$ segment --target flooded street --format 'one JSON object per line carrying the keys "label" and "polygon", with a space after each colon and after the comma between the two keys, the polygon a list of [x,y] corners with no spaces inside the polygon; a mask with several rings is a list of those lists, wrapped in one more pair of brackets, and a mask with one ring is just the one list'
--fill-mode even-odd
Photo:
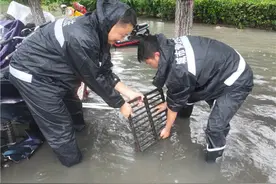
{"label": "flooded street", "polygon": [[[196,103],[190,119],[177,119],[170,138],[160,141],[142,153],[136,152],[134,148],[134,140],[128,123],[117,110],[93,110],[85,109],[86,130],[77,134],[79,144],[83,153],[83,162],[71,168],[67,168],[61,165],[46,142],[29,160],[24,161],[19,164],[11,164],[9,168],[2,168],[1,173],[1,182],[6,183],[16,183],[20,182],[29,183],[129,183],[184,183],[188,182],[199,183],[205,182],[222,183],[229,182],[238,183],[276,183],[276,43],[276,32],[248,29],[242,30],[231,28],[194,24],[192,34],[214,38],[226,43],[235,48],[251,66],[254,72],[254,89],[231,122],[231,130],[227,140],[227,146],[221,159],[215,164],[207,164],[204,160],[203,150],[205,142],[204,131],[210,110],[205,102]],[[142,92],[147,92],[155,88],[151,84],[155,71],[144,64],[137,63],[137,47],[112,49],[112,58],[114,65],[114,72],[128,85]],[[162,22],[144,19],[139,22],[149,22],[151,33],[163,33],[168,37],[173,37],[174,31],[174,24],[170,22]],[[91,101],[102,101],[99,97],[91,93],[89,97]]]}

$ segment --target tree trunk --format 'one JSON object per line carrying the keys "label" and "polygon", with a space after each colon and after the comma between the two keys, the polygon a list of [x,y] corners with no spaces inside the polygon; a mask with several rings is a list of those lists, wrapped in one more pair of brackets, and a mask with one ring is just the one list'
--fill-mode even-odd
{"label": "tree trunk", "polygon": [[33,19],[34,19],[35,23],[36,26],[40,25],[46,22],[46,19],[45,19],[41,5],[41,0],[28,0],[29,5],[31,10]]}
{"label": "tree trunk", "polygon": [[191,29],[192,29],[193,19],[193,0],[176,0],[176,4],[175,21],[175,36],[177,37],[186,35],[190,35]]}

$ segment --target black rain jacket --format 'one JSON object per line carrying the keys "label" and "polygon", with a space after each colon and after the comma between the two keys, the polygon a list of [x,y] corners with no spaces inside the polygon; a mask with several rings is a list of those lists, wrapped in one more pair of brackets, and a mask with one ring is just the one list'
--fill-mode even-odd
{"label": "black rain jacket", "polygon": [[229,46],[219,41],[213,39],[197,36],[185,36],[173,39],[168,39],[162,34],[158,34],[157,37],[160,47],[160,58],[157,72],[152,83],[157,87],[162,88],[165,84],[167,88],[167,99],[168,107],[173,111],[177,112],[186,107],[189,103],[193,103],[202,100],[206,101],[215,99],[235,86],[242,86],[249,89],[253,88],[253,72],[249,66],[238,52]]}
{"label": "black rain jacket", "polygon": [[32,35],[24,40],[22,44],[14,54],[11,62],[11,66],[19,70],[30,74],[34,77],[38,78],[42,81],[56,85],[59,89],[70,90],[75,89],[82,81],[97,94],[102,97],[107,104],[115,108],[119,108],[124,104],[124,100],[119,93],[113,88],[120,80],[112,71],[112,67],[110,51],[110,46],[107,41],[108,33],[112,27],[130,7],[118,0],[98,0],[96,10],[83,16],[71,18],[59,19],[39,29]]}

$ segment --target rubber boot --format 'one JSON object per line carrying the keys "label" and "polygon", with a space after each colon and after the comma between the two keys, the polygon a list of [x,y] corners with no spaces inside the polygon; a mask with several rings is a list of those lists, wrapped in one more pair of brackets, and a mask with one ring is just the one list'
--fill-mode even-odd
{"label": "rubber boot", "polygon": [[207,151],[205,157],[206,162],[211,163],[215,162],[217,158],[221,157],[223,154],[225,147],[226,146],[214,148],[208,144],[207,145]]}

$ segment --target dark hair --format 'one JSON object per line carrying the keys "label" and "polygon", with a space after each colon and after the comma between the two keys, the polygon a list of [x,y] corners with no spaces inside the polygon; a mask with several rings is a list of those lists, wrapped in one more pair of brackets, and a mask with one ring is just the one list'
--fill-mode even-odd
{"label": "dark hair", "polygon": [[136,26],[137,22],[137,16],[135,11],[131,8],[130,8],[128,9],[127,9],[122,17],[120,18],[119,23],[122,24],[130,24],[134,27]]}
{"label": "dark hair", "polygon": [[140,40],[138,47],[137,55],[138,57],[138,61],[141,62],[147,60],[145,59],[153,58],[155,52],[159,52],[159,44],[156,35],[149,35],[147,36],[143,36]]}

